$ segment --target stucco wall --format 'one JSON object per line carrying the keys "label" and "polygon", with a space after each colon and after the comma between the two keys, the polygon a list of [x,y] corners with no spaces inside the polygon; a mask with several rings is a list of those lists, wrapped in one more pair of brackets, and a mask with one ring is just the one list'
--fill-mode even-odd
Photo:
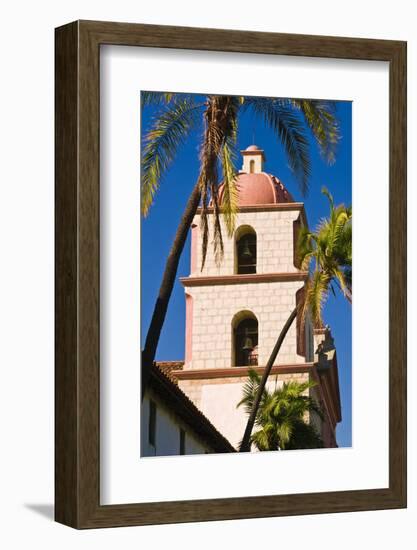
{"label": "stucco wall", "polygon": [[[185,441],[185,454],[203,454],[207,452],[212,452],[209,446],[202,441],[196,434],[169,409],[165,405],[154,392],[150,392],[144,398],[141,411],[141,457],[156,456],[180,455],[180,429],[182,428],[186,432]],[[150,403],[151,398],[156,404],[156,437],[155,446],[149,444],[148,437],[148,430]]]}
{"label": "stucco wall", "polygon": [[[195,404],[216,427],[230,442],[233,446],[237,447],[242,439],[247,420],[247,414],[242,406],[237,409],[237,405],[242,398],[243,387],[246,381],[244,377],[237,378],[229,378],[202,380],[180,380],[179,384],[181,389],[186,393]],[[273,390],[282,386],[285,381],[292,381],[304,382],[308,381],[309,377],[308,373],[296,373],[292,374],[281,374],[277,376],[271,376],[267,385],[268,390]]]}
{"label": "stucco wall", "polygon": [[[193,297],[193,312],[192,319],[187,319],[187,324],[191,323],[191,339],[192,359],[186,363],[185,368],[224,368],[232,366],[233,347],[232,342],[232,322],[235,315],[242,311],[250,311],[257,317],[259,338],[258,342],[259,366],[265,365],[275,344],[280,331],[296,304],[296,291],[303,286],[303,282],[279,282],[189,287],[186,292]],[[285,364],[300,363],[305,361],[304,357],[296,354],[296,323],[294,322],[288,332],[275,364]]]}
{"label": "stucco wall", "polygon": [[[249,311],[255,315],[258,321],[259,340],[258,349],[258,365],[264,365],[267,361],[281,329],[296,304],[296,292],[303,286],[303,282],[271,282],[224,285],[194,286],[186,288],[186,292],[192,299],[192,306],[188,297],[187,320],[186,363],[185,368],[225,368],[233,365],[234,359],[232,325],[235,315],[243,311]],[[243,226],[250,226],[255,230],[257,237],[257,274],[280,273],[293,273],[297,271],[294,265],[294,229],[293,224],[300,216],[299,210],[281,210],[257,212],[240,212],[237,217],[236,232]],[[221,221],[224,240],[224,258],[220,265],[216,265],[212,246],[209,244],[205,266],[201,272],[201,249],[200,216],[196,215],[194,222],[192,244],[191,277],[233,275],[236,271],[235,237],[228,237],[223,220]],[[296,353],[296,327],[295,322],[290,329],[280,352],[277,363],[295,363],[304,362],[304,357]]]}
{"label": "stucco wall", "polygon": [[[293,223],[299,216],[299,210],[281,211],[252,212],[241,212],[237,215],[236,224],[236,230],[242,225],[249,225],[255,230],[257,237],[257,273],[295,272],[293,246]],[[216,265],[213,249],[211,242],[213,232],[210,214],[209,221],[210,233],[208,250],[204,268],[201,272],[201,238],[200,231],[195,231],[193,251],[197,257],[191,259],[191,276],[231,275],[235,273],[235,248],[234,237],[228,237],[223,220],[221,222],[224,245],[224,258],[220,266]],[[199,229],[200,223],[200,216],[196,215],[193,222]]]}

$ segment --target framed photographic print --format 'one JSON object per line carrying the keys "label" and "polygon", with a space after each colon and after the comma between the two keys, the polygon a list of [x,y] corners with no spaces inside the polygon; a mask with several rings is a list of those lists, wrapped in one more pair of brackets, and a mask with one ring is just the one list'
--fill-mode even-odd
{"label": "framed photographic print", "polygon": [[404,42],[84,21],[78,21],[56,29],[56,520],[75,529],[398,508],[406,507],[406,46]]}

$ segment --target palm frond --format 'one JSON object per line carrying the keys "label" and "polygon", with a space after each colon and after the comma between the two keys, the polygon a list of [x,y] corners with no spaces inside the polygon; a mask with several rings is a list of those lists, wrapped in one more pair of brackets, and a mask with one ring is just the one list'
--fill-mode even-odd
{"label": "palm frond", "polygon": [[334,267],[333,272],[333,277],[338,281],[341,290],[346,299],[351,302],[351,287],[349,284],[349,275],[350,273],[348,271],[348,277],[346,277],[345,272],[342,270]]}
{"label": "palm frond", "polygon": [[176,94],[168,92],[161,92],[141,91],[141,97],[142,105],[145,106],[151,104],[157,105],[168,104],[176,97],[179,97],[180,94]]}
{"label": "palm frond", "polygon": [[260,429],[255,431],[251,436],[251,441],[256,447],[260,451],[274,450],[278,450],[278,446],[275,447],[271,440],[272,439],[269,427],[264,426]]}
{"label": "palm frond", "polygon": [[202,197],[201,222],[202,238],[202,256],[201,269],[203,269],[206,257],[209,231],[207,220],[208,197],[210,192],[213,209],[213,243],[216,263],[220,263],[223,252],[223,242],[220,221],[220,211],[218,199],[218,163],[224,160],[223,169],[227,185],[231,188],[232,192],[227,199],[225,211],[227,220],[228,229],[233,228],[237,203],[230,205],[230,200],[233,200],[233,176],[232,147],[236,140],[236,125],[238,106],[238,98],[231,96],[209,96],[205,117],[205,130],[201,157],[200,182]]}
{"label": "palm frond", "polygon": [[252,108],[255,113],[263,118],[266,124],[272,128],[281,142],[286,152],[288,159],[290,168],[293,172],[299,183],[301,192],[305,196],[308,191],[308,183],[311,172],[311,169],[308,138],[305,131],[305,127],[302,120],[297,112],[290,105],[278,100],[274,98],[248,97],[245,100],[244,106]]}
{"label": "palm frond", "polygon": [[[264,391],[255,422],[256,429],[251,436],[251,442],[259,451],[272,450],[284,450],[288,448],[311,448],[318,445],[317,439],[312,437],[317,433],[310,430],[305,431],[302,427],[305,423],[304,419],[307,412],[315,412],[321,419],[323,415],[321,409],[317,402],[309,395],[304,394],[316,385],[316,381],[309,381],[301,383],[296,381],[290,381],[277,388],[272,392]],[[260,377],[252,368],[249,372],[249,377],[243,388],[243,396],[238,406],[244,405],[246,414],[250,414],[259,387]],[[310,440],[303,436],[304,433],[311,436]]]}
{"label": "palm frond", "polygon": [[294,427],[294,422],[290,418],[286,418],[276,425],[276,431],[279,442],[279,445],[282,450],[285,450],[287,446],[293,435]]}
{"label": "palm frond", "polygon": [[352,267],[350,266],[346,266],[344,269],[344,275],[347,287],[348,288],[350,293],[352,292]]}
{"label": "palm frond", "polygon": [[321,327],[322,321],[322,310],[330,289],[334,294],[333,282],[338,286],[347,300],[352,303],[352,209],[342,204],[335,207],[333,197],[326,187],[322,187],[322,193],[328,198],[330,211],[328,217],[320,220],[316,231],[311,231],[306,227],[301,227],[297,243],[297,256],[301,261],[302,268],[309,271],[309,277],[305,286],[305,299],[301,312],[303,323],[309,311],[314,322]]}
{"label": "palm frond", "polygon": [[336,209],[335,223],[333,224],[330,245],[326,251],[326,255],[327,253],[330,257],[336,250],[336,254],[345,229],[346,225],[349,221],[348,213],[342,208]]}
{"label": "palm frond", "polygon": [[211,188],[211,193],[213,209],[213,245],[215,261],[216,265],[220,265],[221,260],[223,259],[224,251],[224,247],[221,227],[220,222],[220,211],[218,199],[218,193],[217,184],[212,183]]}
{"label": "palm frond", "polygon": [[322,326],[322,311],[323,305],[327,298],[329,289],[330,280],[330,276],[324,271],[317,269],[310,277],[306,284],[306,296],[305,307],[309,310],[314,323],[318,326]]}
{"label": "palm frond", "polygon": [[[200,231],[202,238],[202,246],[201,251],[202,255],[201,266],[201,270],[203,270],[205,263],[207,253],[209,234],[208,214],[209,200],[209,191],[214,187],[214,183],[217,179],[217,161],[216,156],[205,152],[205,160],[201,163],[207,166],[200,171],[199,183],[201,191],[201,198]],[[211,161],[207,160],[210,156]]]}
{"label": "palm frond", "polygon": [[232,139],[226,139],[222,149],[223,184],[222,193],[221,213],[224,218],[227,231],[230,238],[233,234],[235,229],[235,222],[238,209],[238,192],[236,184],[236,180],[237,172],[234,165],[234,159],[235,155],[232,143]]}
{"label": "palm frond", "polygon": [[300,262],[301,269],[308,270],[312,260],[313,261],[316,248],[316,236],[309,230],[307,226],[302,226],[299,231],[297,242],[297,256]]}
{"label": "palm frond", "polygon": [[165,110],[153,121],[153,125],[146,135],[144,141],[142,156],[141,199],[141,204],[142,214],[146,217],[153,202],[155,193],[159,187],[162,178],[165,172],[173,160],[179,147],[183,142],[197,121],[197,115],[201,106],[187,100],[176,103]]}
{"label": "palm frond", "polygon": [[302,421],[298,421],[294,423],[294,429],[293,436],[286,446],[286,450],[299,449],[310,449],[321,448],[324,446],[323,441],[320,436],[315,427],[311,424],[306,423]]}
{"label": "palm frond", "polygon": [[333,197],[329,191],[325,186],[322,186],[321,193],[325,195],[327,198],[329,202],[330,206],[330,215],[331,217],[334,207],[334,201]]}
{"label": "palm frond", "polygon": [[307,124],[311,130],[319,146],[320,152],[329,164],[334,163],[338,144],[340,140],[340,129],[338,120],[336,116],[336,111],[335,102],[330,101],[316,100],[294,99],[292,102],[294,106],[301,110]]}
{"label": "palm frond", "polygon": [[[252,409],[255,397],[258,391],[261,379],[258,373],[253,369],[249,369],[248,374],[248,378],[243,387],[242,392],[243,396],[237,405],[237,408],[243,405],[245,412],[249,415]],[[265,387],[264,393],[269,393]]]}

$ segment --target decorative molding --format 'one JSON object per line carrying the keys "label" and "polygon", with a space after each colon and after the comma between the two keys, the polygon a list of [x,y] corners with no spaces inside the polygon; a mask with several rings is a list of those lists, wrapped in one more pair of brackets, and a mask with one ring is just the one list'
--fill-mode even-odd
{"label": "decorative molding", "polygon": [[[171,371],[172,376],[180,380],[210,379],[221,378],[243,377],[248,376],[249,370],[251,368],[255,370],[258,374],[262,374],[265,367],[260,366],[247,367],[242,367],[215,368],[211,369],[194,369]],[[315,363],[301,363],[299,364],[278,365],[272,366],[271,375],[278,374],[290,374],[311,372],[311,371],[315,370]]]}
{"label": "decorative molding", "polygon": [[257,155],[262,154],[264,157],[264,150],[262,149],[256,149],[250,150],[245,149],[240,151],[240,153],[243,155],[241,156],[250,155]]}
{"label": "decorative molding", "polygon": [[[239,206],[239,213],[252,212],[282,211],[299,211],[304,213],[304,203],[298,202],[290,202],[286,203],[282,203],[258,205]],[[207,210],[208,214],[213,212],[213,207],[208,207]],[[197,214],[201,214],[202,210],[200,206],[197,210]]]}
{"label": "decorative molding", "polygon": [[297,271],[293,272],[277,273],[255,274],[242,274],[228,275],[212,276],[190,277],[185,277],[179,278],[184,287],[192,286],[206,286],[217,285],[240,284],[256,283],[275,282],[282,282],[303,281],[307,280],[308,272],[302,271]]}

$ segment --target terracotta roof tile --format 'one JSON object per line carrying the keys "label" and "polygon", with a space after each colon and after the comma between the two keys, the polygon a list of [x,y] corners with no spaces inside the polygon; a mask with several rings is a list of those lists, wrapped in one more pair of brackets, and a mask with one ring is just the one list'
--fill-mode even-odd
{"label": "terracotta roof tile", "polygon": [[178,379],[172,373],[172,371],[183,370],[184,361],[159,361],[154,363],[155,367],[156,367],[166,375],[173,383],[178,384]]}

